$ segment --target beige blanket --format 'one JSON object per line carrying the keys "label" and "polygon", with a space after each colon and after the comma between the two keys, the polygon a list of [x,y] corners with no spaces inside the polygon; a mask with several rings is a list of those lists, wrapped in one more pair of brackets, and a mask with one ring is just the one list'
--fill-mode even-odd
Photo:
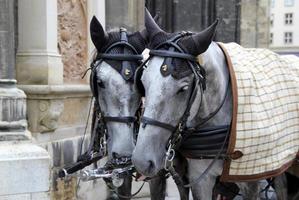
{"label": "beige blanket", "polygon": [[299,58],[295,56],[281,56],[273,52],[266,49],[260,49],[244,48],[235,43],[221,44],[220,45],[225,53],[226,52],[232,79],[233,93],[235,106],[234,107],[233,125],[229,144],[228,153],[231,158],[225,162],[225,166],[221,180],[230,181],[238,180],[243,181],[255,180],[275,176],[286,170],[293,162],[299,149]]}

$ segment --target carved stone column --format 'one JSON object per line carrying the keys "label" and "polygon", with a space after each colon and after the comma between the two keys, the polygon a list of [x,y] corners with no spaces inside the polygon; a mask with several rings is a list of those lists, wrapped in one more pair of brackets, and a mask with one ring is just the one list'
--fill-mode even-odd
{"label": "carved stone column", "polygon": [[28,139],[30,134],[26,130],[27,126],[26,115],[26,97],[23,91],[16,88],[15,72],[14,65],[15,67],[14,36],[14,1],[5,1],[1,0],[0,3],[0,70],[0,135],[0,141]]}
{"label": "carved stone column", "polygon": [[16,1],[12,0],[0,0],[0,186],[0,199],[27,199],[33,200],[42,199],[47,200],[49,187],[49,155],[44,149],[32,143],[30,133],[27,129],[26,110],[26,96],[23,91],[16,87],[15,72],[15,42],[14,38],[15,16],[15,5]]}
{"label": "carved stone column", "polygon": [[47,1],[49,0],[18,0],[18,21],[19,37],[17,55],[17,79],[20,84],[42,84],[44,85],[63,84],[63,67],[61,59],[57,49],[57,1],[55,0]]}
{"label": "carved stone column", "polygon": [[[18,40],[18,45],[16,61],[16,74],[19,86],[19,87],[23,89],[28,96],[29,101],[27,103],[28,108],[29,128],[32,132],[34,137],[36,137],[36,132],[47,132],[55,130],[58,125],[58,120],[64,108],[64,104],[62,100],[52,99],[47,98],[48,94],[55,92],[56,86],[63,85],[63,65],[61,56],[58,52],[57,13],[57,0],[18,0],[18,29],[19,33]],[[39,91],[49,91],[49,93],[40,94]],[[48,87],[54,87],[50,92]],[[32,92],[32,89],[36,89],[36,92]]]}

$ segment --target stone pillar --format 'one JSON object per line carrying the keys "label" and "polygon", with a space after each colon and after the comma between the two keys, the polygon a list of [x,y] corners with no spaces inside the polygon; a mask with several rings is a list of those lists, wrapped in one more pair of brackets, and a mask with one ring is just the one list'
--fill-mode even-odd
{"label": "stone pillar", "polygon": [[1,0],[0,3],[0,70],[0,135],[0,141],[28,139],[30,134],[26,130],[27,126],[26,117],[26,97],[23,91],[16,89],[15,71],[14,66],[15,66],[14,37],[14,1],[5,1]]}
{"label": "stone pillar", "polygon": [[[16,60],[16,75],[19,87],[24,90],[28,97],[28,110],[29,128],[35,138],[36,136],[36,132],[47,132],[55,130],[58,126],[58,120],[64,108],[64,104],[62,100],[58,100],[54,98],[48,98],[49,93],[54,94],[60,89],[63,82],[63,65],[61,56],[58,52],[58,38],[57,11],[57,0],[18,0],[18,46]],[[39,91],[45,91],[41,94]]]}
{"label": "stone pillar", "polygon": [[[105,15],[106,17],[105,2],[105,1],[92,0],[88,0],[87,3],[87,11],[88,17],[87,30],[89,30],[89,24],[93,16],[96,16],[104,28],[106,24]],[[89,54],[88,60],[90,60],[92,59],[92,55],[94,52],[95,48],[92,42],[90,37],[90,33],[88,31],[88,56]]]}
{"label": "stone pillar", "polygon": [[240,27],[241,37],[240,44],[245,47],[253,48],[269,48],[269,32],[270,16],[269,11],[270,5],[270,1],[266,0],[241,0],[241,20]]}
{"label": "stone pillar", "polygon": [[61,59],[57,49],[57,0],[18,0],[18,21],[19,37],[17,55],[17,79],[19,84],[27,85],[31,84],[46,85],[54,85],[63,83],[63,67]]}
{"label": "stone pillar", "polygon": [[15,16],[15,5],[16,1],[12,0],[0,0],[0,87],[0,186],[0,199],[23,199],[34,200],[41,199],[45,200],[48,199],[49,183],[49,155],[45,150],[38,146],[34,145],[31,141],[31,133],[27,130],[26,109],[26,96],[23,91],[16,87],[15,72],[15,42],[14,38]]}

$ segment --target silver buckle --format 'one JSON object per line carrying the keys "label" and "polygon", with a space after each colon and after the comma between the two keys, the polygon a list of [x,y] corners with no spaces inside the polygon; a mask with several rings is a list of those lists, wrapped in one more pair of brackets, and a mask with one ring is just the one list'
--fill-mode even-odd
{"label": "silver buckle", "polygon": [[175,156],[175,151],[172,147],[171,143],[171,139],[169,142],[169,146],[167,151],[166,154],[165,158],[164,169],[168,171],[170,167],[174,166],[173,165],[173,160]]}

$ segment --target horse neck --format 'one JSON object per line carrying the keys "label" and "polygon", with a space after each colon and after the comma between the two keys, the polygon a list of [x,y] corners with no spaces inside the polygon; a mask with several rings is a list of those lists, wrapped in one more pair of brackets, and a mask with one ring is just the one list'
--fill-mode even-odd
{"label": "horse neck", "polygon": [[202,54],[203,67],[206,71],[206,88],[201,98],[201,91],[199,90],[197,94],[196,98],[191,108],[191,114],[188,121],[188,126],[193,127],[199,124],[203,123],[204,120],[219,107],[225,98],[225,100],[223,105],[214,117],[213,117],[202,126],[222,125],[230,123],[232,110],[231,107],[232,98],[230,94],[230,87],[228,87],[228,95],[225,97],[227,88],[227,84],[229,79],[229,74],[224,54],[218,45],[213,41],[210,46],[206,52]]}

